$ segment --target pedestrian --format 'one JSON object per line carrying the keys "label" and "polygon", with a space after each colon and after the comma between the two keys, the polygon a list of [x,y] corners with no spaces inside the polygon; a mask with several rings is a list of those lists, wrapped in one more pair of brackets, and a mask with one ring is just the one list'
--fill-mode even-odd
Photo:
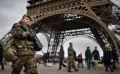
{"label": "pedestrian", "polygon": [[20,22],[14,24],[12,28],[13,42],[13,43],[16,47],[17,53],[18,58],[14,61],[12,61],[12,67],[13,71],[12,69],[12,74],[20,74],[21,71],[24,65],[25,69],[24,72],[27,74],[38,74],[37,67],[37,63],[35,61],[35,57],[34,59],[35,54],[34,43],[34,39],[32,35],[31,37],[25,29],[24,29],[22,25],[23,25],[23,24],[29,28],[27,29],[31,29],[29,30],[34,34],[33,30],[30,28],[31,20],[32,20],[30,15],[29,14],[25,14],[20,21]]}
{"label": "pedestrian", "polygon": [[42,60],[44,64],[44,66],[47,66],[47,62],[49,62],[50,64],[49,57],[49,52],[48,52],[43,55]]}
{"label": "pedestrian", "polygon": [[2,44],[0,44],[0,58],[1,70],[4,70],[3,57],[3,52],[4,50]]}
{"label": "pedestrian", "polygon": [[114,72],[111,66],[110,65],[110,64],[113,59],[112,51],[110,50],[109,46],[105,46],[104,54],[103,55],[104,63],[106,67],[105,71],[109,72],[107,71],[109,71],[108,68],[109,67],[112,73],[113,72]]}
{"label": "pedestrian", "polygon": [[64,50],[62,45],[60,46],[59,57],[59,61],[60,59],[59,65],[59,69],[57,70],[61,70],[62,69],[61,66],[68,68],[67,67],[63,62],[64,58]]}
{"label": "pedestrian", "polygon": [[88,71],[91,67],[92,59],[92,54],[90,50],[90,47],[87,47],[87,50],[85,52],[85,56],[87,64]]}
{"label": "pedestrian", "polygon": [[117,70],[117,66],[116,68],[118,57],[119,57],[117,53],[117,50],[114,46],[112,50],[113,60],[113,69],[116,70]]}
{"label": "pedestrian", "polygon": [[95,67],[94,65],[95,69],[96,70],[97,70],[98,62],[98,60],[100,60],[99,50],[98,52],[97,47],[95,47],[95,49],[92,53],[93,59],[94,57],[94,61]]}
{"label": "pedestrian", "polygon": [[83,68],[83,62],[82,53],[80,53],[77,58],[78,62],[78,68],[80,68],[80,63],[82,68]]}
{"label": "pedestrian", "polygon": [[68,61],[68,72],[72,72],[71,69],[72,66],[75,71],[76,72],[80,70],[76,68],[74,60],[75,60],[74,54],[75,50],[73,49],[73,45],[70,41],[68,49],[68,59],[67,57]]}

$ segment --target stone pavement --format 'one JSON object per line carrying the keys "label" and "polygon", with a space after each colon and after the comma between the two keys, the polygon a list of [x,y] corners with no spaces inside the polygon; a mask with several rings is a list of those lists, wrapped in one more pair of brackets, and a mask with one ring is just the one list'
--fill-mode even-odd
{"label": "stone pavement", "polygon": [[[59,65],[57,64],[55,65],[54,65],[51,67],[45,67],[42,65],[39,66],[38,69],[39,74],[71,74],[69,73],[68,73],[66,69],[63,67],[62,70],[58,71],[58,69]],[[80,74],[110,74],[111,73],[109,69],[109,72],[107,72],[106,73],[105,68],[98,68],[98,70],[96,70],[93,68],[92,68],[89,70],[88,71],[86,67],[84,68],[78,68],[81,69],[77,72],[74,72],[73,68],[72,70],[73,72],[71,73]],[[0,70],[0,74],[11,74],[12,68],[11,70],[11,66],[7,65],[5,65],[5,70]],[[120,69],[116,70],[114,70],[116,71],[112,73],[116,74],[120,74]],[[21,74],[24,74],[22,70]]]}

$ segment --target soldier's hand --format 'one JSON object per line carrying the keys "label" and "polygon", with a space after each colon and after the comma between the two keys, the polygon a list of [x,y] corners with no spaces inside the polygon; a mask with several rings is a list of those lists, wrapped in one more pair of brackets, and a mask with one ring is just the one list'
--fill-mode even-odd
{"label": "soldier's hand", "polygon": [[27,36],[28,40],[33,41],[35,40],[33,35],[28,34],[28,38]]}

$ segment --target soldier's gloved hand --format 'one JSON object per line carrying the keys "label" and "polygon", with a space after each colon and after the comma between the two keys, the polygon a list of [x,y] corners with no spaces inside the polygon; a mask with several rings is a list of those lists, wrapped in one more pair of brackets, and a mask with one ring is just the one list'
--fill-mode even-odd
{"label": "soldier's gloved hand", "polygon": [[32,35],[28,34],[27,39],[31,41],[32,41],[36,40],[34,39],[34,35]]}

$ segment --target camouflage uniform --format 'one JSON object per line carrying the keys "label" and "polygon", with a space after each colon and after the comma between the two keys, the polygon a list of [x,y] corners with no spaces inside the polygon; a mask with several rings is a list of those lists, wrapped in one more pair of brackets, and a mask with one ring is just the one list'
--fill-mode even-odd
{"label": "camouflage uniform", "polygon": [[[20,23],[19,21],[19,23],[15,23],[12,28],[13,40],[14,43],[17,49],[17,52],[18,56],[17,60],[13,61],[12,64],[12,70],[13,68],[12,74],[19,74],[23,67],[24,65],[25,69],[25,73],[28,74],[38,74],[37,69],[37,63],[35,62],[35,58],[34,57],[35,53],[33,49],[34,49],[34,45],[33,41],[29,41],[28,38],[28,34],[27,33],[22,27]],[[32,29],[31,31],[33,32]]]}
{"label": "camouflage uniform", "polygon": [[73,47],[70,46],[68,49],[68,72],[72,70],[71,69],[72,66],[74,70],[77,71],[78,70],[75,65],[74,60],[74,52],[75,52],[73,48]]}

